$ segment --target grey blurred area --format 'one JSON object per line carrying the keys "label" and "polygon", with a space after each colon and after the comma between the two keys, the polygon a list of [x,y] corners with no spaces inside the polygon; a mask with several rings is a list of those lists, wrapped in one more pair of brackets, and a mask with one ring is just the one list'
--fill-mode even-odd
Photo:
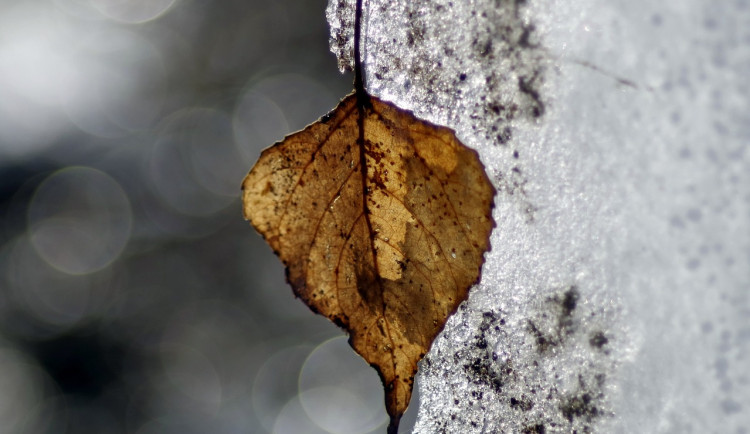
{"label": "grey blurred area", "polygon": [[[329,46],[324,0],[3,0],[0,5],[0,425],[1,433],[240,433],[369,432],[383,428],[385,414],[377,375],[347,348],[342,332],[295,300],[284,280],[284,269],[257,233],[242,218],[239,196],[241,181],[263,148],[318,119],[351,90],[351,77],[340,74]],[[346,389],[339,375],[352,368]],[[350,397],[357,387],[370,392]]]}

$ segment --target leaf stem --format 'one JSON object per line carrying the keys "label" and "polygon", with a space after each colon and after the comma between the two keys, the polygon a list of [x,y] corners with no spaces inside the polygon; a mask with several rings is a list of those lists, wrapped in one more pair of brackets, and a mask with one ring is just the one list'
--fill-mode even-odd
{"label": "leaf stem", "polygon": [[389,424],[387,428],[387,434],[398,434],[398,430],[400,419],[400,415],[397,419],[392,416],[391,415]]}
{"label": "leaf stem", "polygon": [[[373,106],[365,87],[365,81],[362,60],[362,40],[361,35],[364,0],[356,0],[354,31],[354,71],[355,75],[354,85],[357,102],[358,118],[358,133],[357,144],[359,148],[361,177],[362,181],[362,200],[363,212],[371,242],[370,244],[375,282],[379,288],[380,300],[384,316],[386,308],[383,292],[383,282],[378,268],[377,251],[374,244],[375,233],[372,227],[368,205],[369,190],[367,185],[368,175],[367,167],[365,131],[365,112]],[[401,415],[391,415],[391,404],[386,393],[386,405],[390,418],[386,434],[397,434]],[[385,379],[381,374],[381,379],[386,387]],[[393,370],[397,370],[394,362]],[[376,367],[380,374],[380,369]]]}
{"label": "leaf stem", "polygon": [[361,107],[366,106],[369,98],[365,88],[365,81],[361,55],[361,48],[362,44],[361,39],[361,34],[363,10],[363,0],[356,0],[355,18],[354,27],[354,75],[355,73],[354,84],[355,92],[357,96],[358,104]]}

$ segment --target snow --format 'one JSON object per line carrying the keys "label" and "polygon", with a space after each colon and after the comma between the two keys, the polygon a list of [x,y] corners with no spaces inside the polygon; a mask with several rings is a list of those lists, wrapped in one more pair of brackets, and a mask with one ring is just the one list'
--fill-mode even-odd
{"label": "snow", "polygon": [[[750,4],[743,0],[721,2],[573,1],[446,1],[371,0],[366,2],[365,51],[366,84],[370,92],[411,111],[427,120],[454,128],[465,144],[477,149],[498,192],[494,214],[497,224],[480,282],[448,324],[420,365],[418,380],[419,407],[415,433],[479,432],[750,433],[750,123]],[[330,1],[328,12],[333,48],[342,67],[350,66],[353,1]]]}

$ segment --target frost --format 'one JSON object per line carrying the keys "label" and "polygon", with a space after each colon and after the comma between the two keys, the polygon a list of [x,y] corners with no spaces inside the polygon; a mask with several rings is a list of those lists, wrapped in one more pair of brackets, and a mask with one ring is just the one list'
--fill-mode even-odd
{"label": "frost", "polygon": [[[477,149],[497,190],[494,231],[482,278],[421,363],[419,381],[420,406],[415,432],[509,433],[568,432],[750,432],[750,380],[747,375],[750,353],[750,136],[750,45],[750,9],[742,2],[707,4],[694,0],[673,3],[582,1],[567,2],[515,1],[373,1],[366,2],[365,59],[367,90],[432,122],[451,126],[464,143]],[[352,17],[338,20],[329,7],[334,53],[350,65],[350,38]]]}
{"label": "frost", "polygon": [[353,43],[354,33],[354,24],[356,0],[330,0],[326,9],[326,14],[331,30],[329,42],[333,53],[337,56],[339,68],[341,72],[353,70],[354,60],[353,61],[354,53]]}

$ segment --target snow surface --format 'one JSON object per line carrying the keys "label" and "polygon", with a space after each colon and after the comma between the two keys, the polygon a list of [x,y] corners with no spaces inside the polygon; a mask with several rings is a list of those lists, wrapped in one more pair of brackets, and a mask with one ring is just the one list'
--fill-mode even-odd
{"label": "snow surface", "polygon": [[[750,433],[750,78],[750,4],[747,0],[652,2],[646,1],[366,0],[365,63],[368,90],[428,120],[454,128],[465,144],[477,149],[498,192],[494,214],[497,224],[480,281],[421,362],[418,380],[419,409],[415,432],[508,433],[596,432],[609,433]],[[330,0],[331,46],[343,69],[351,65],[353,0]]]}

